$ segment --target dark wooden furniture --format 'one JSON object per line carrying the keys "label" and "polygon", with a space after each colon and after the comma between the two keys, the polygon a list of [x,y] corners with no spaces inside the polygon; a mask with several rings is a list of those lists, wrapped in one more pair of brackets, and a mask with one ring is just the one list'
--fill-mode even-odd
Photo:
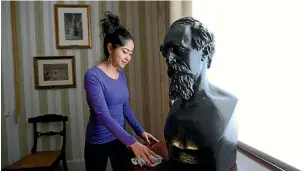
{"label": "dark wooden furniture", "polygon": [[[177,164],[169,163],[168,160],[168,154],[166,144],[166,142],[164,141],[157,142],[159,143],[154,142],[149,145],[145,145],[157,154],[161,156],[163,159],[162,163],[154,167],[142,167],[135,166],[130,164],[126,171],[188,171],[186,170],[194,171],[194,169],[187,166],[185,167]],[[236,164],[228,171],[237,171],[237,164]]]}
{"label": "dark wooden furniture", "polygon": [[[66,142],[66,122],[68,121],[68,117],[66,116],[59,115],[55,114],[47,114],[40,116],[27,119],[29,123],[33,124],[34,138],[34,143],[31,152],[32,153],[28,155],[16,162],[3,169],[5,171],[24,171],[49,170],[47,171],[53,170],[57,167],[61,160],[63,163],[63,167],[65,171],[68,171],[66,160],[65,150]],[[62,143],[61,150],[57,151],[37,151],[37,144],[38,138],[39,138],[43,136],[53,136],[55,135],[59,135],[63,137]],[[62,122],[63,124],[63,129],[59,132],[50,131],[48,132],[38,132],[37,129],[37,124],[49,123],[52,122]]]}
{"label": "dark wooden furniture", "polygon": [[[163,157],[164,159],[161,164],[156,166],[157,167],[143,167],[141,168],[137,166],[135,166],[130,163],[128,168],[124,171],[183,171],[192,170],[188,168],[183,169],[179,167],[174,166],[174,164],[168,163],[168,157],[166,145],[165,141],[161,141],[158,143],[153,142],[152,144],[146,146],[152,150],[157,154]],[[282,171],[282,169],[277,168],[277,167],[270,163],[262,159],[261,159],[253,154],[244,150],[243,149],[238,147],[238,155],[241,154],[247,157],[247,162],[245,162],[240,160],[228,171],[246,171],[248,167],[249,168],[251,168],[248,170],[256,170],[256,168],[264,168],[261,170],[276,171]],[[252,164],[248,161],[253,161],[254,164]],[[201,171],[205,171],[203,170],[198,170]]]}

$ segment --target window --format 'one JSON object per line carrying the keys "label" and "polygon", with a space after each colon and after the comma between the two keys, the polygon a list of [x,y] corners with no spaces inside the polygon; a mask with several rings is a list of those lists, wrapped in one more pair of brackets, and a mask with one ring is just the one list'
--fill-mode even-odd
{"label": "window", "polygon": [[303,171],[302,155],[303,151],[303,38],[303,2],[300,0],[245,0],[194,0],[192,6],[193,12],[193,16],[206,25],[210,30],[214,32],[216,39],[216,53],[214,57],[212,66],[208,72],[209,81],[220,87],[236,95],[239,99],[239,103],[235,112],[238,116],[239,126],[239,141],[291,166]]}

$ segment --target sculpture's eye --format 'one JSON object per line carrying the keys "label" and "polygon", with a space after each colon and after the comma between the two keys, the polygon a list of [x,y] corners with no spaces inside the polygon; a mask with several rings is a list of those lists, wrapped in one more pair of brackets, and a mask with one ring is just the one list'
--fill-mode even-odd
{"label": "sculpture's eye", "polygon": [[167,45],[166,47],[160,46],[160,50],[162,54],[162,56],[166,57],[169,51],[170,52],[171,52],[178,55],[179,54],[183,54],[181,53],[187,52],[187,49],[177,44],[173,45],[168,47]]}
{"label": "sculpture's eye", "polygon": [[185,48],[180,46],[178,49],[180,52],[185,52],[187,50]]}
{"label": "sculpture's eye", "polygon": [[173,47],[172,51],[177,54],[181,54],[187,51],[187,49],[181,46],[177,46]]}

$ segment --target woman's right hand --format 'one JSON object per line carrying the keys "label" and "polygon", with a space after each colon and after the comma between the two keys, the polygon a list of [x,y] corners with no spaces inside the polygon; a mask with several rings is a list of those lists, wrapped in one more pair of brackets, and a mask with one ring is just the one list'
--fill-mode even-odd
{"label": "woman's right hand", "polygon": [[151,163],[154,163],[156,156],[156,154],[151,150],[144,145],[137,141],[134,144],[130,145],[130,146],[136,157],[139,165],[141,168],[142,164],[140,159],[143,158],[144,161],[149,165],[151,165]]}

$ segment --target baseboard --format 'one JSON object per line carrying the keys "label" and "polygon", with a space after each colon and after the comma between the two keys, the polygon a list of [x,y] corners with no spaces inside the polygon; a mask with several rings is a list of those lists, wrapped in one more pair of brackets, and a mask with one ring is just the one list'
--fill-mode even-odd
{"label": "baseboard", "polygon": [[85,171],[85,165],[84,160],[69,160],[71,161],[67,161],[68,169],[70,171]]}
{"label": "baseboard", "polygon": [[[85,171],[85,165],[84,160],[69,160],[68,162],[67,160],[68,170],[71,171]],[[112,169],[110,163],[111,162],[108,162],[107,167],[107,171],[112,171]],[[57,171],[63,171],[62,165],[60,169],[59,167]]]}

